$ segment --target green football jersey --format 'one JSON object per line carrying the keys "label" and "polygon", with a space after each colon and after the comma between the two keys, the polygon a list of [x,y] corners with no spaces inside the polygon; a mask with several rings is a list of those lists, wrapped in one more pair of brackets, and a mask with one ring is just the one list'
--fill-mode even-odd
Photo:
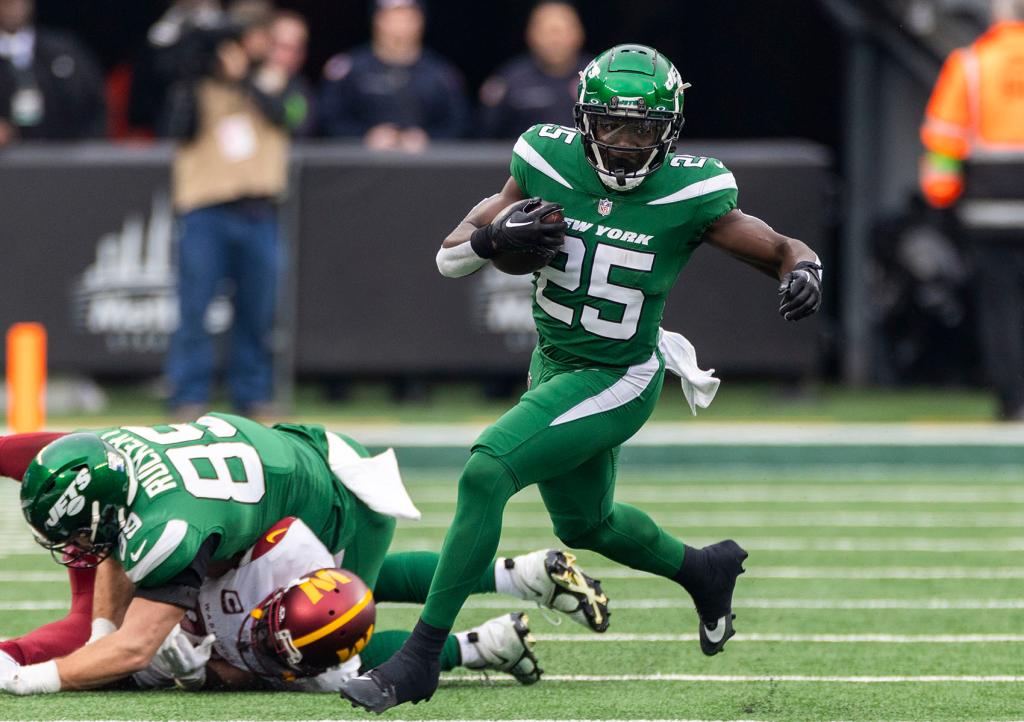
{"label": "green football jersey", "polygon": [[562,204],[569,227],[561,253],[535,276],[533,312],[541,349],[556,361],[576,365],[628,366],[648,360],[654,351],[668,293],[710,224],[737,207],[737,187],[733,176],[721,162],[708,158],[670,153],[662,167],[634,189],[620,193],[606,187],[586,160],[580,132],[572,128],[555,125],[536,125],[516,141],[510,171],[524,195]]}
{"label": "green football jersey", "polygon": [[321,426],[281,425],[270,428],[244,418],[225,414],[210,414],[192,423],[155,426],[128,426],[92,431],[128,456],[134,471],[130,482],[124,524],[119,540],[118,556],[129,578],[140,587],[160,586],[176,576],[191,563],[204,541],[212,535],[220,536],[213,561],[228,560],[252,546],[264,531],[286,516],[300,517],[333,553],[345,547],[356,531],[346,522],[353,518],[353,496],[336,480],[327,463],[327,441]]}

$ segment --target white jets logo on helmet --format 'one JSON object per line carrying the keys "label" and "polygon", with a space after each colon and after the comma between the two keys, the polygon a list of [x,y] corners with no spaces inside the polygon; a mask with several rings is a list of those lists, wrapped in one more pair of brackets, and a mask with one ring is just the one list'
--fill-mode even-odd
{"label": "white jets logo on helmet", "polygon": [[86,499],[80,493],[91,483],[91,473],[87,467],[83,467],[51,508],[46,523],[46,527],[55,527],[62,518],[67,515],[73,516],[79,513],[84,507]]}

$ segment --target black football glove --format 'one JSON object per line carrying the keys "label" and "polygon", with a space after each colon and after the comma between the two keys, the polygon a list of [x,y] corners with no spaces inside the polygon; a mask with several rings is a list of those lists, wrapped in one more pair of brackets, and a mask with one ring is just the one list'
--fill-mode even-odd
{"label": "black football glove", "polygon": [[820,306],[822,297],[821,282],[822,265],[808,261],[801,261],[796,264],[791,272],[787,273],[783,278],[778,292],[781,297],[779,311],[786,320],[793,321],[799,320],[816,312]]}
{"label": "black football glove", "polygon": [[482,258],[490,258],[499,253],[538,253],[552,257],[563,244],[567,225],[564,221],[553,223],[545,223],[540,220],[554,211],[562,211],[562,205],[555,203],[545,203],[537,197],[517,202],[509,207],[488,225],[473,232],[470,240],[474,252]]}

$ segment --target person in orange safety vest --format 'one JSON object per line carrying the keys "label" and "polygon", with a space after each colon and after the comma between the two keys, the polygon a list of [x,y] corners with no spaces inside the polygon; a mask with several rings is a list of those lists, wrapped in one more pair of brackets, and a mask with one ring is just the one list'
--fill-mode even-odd
{"label": "person in orange safety vest", "polygon": [[993,0],[994,25],[971,45],[954,51],[945,62],[927,107],[920,135],[926,151],[921,163],[921,188],[930,205],[954,209],[976,268],[974,281],[982,355],[987,373],[1000,401],[1000,417],[1007,420],[1024,420],[1024,0]]}

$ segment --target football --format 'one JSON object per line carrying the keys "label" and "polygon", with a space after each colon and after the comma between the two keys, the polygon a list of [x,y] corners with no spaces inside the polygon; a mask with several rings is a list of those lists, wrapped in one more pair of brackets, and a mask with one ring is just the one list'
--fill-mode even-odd
{"label": "football", "polygon": [[[545,249],[538,249],[535,251],[498,253],[490,260],[496,268],[504,273],[512,275],[523,275],[533,273],[548,265],[554,255]],[[555,223],[564,221],[564,215],[559,209],[544,216],[541,220],[546,223]]]}

